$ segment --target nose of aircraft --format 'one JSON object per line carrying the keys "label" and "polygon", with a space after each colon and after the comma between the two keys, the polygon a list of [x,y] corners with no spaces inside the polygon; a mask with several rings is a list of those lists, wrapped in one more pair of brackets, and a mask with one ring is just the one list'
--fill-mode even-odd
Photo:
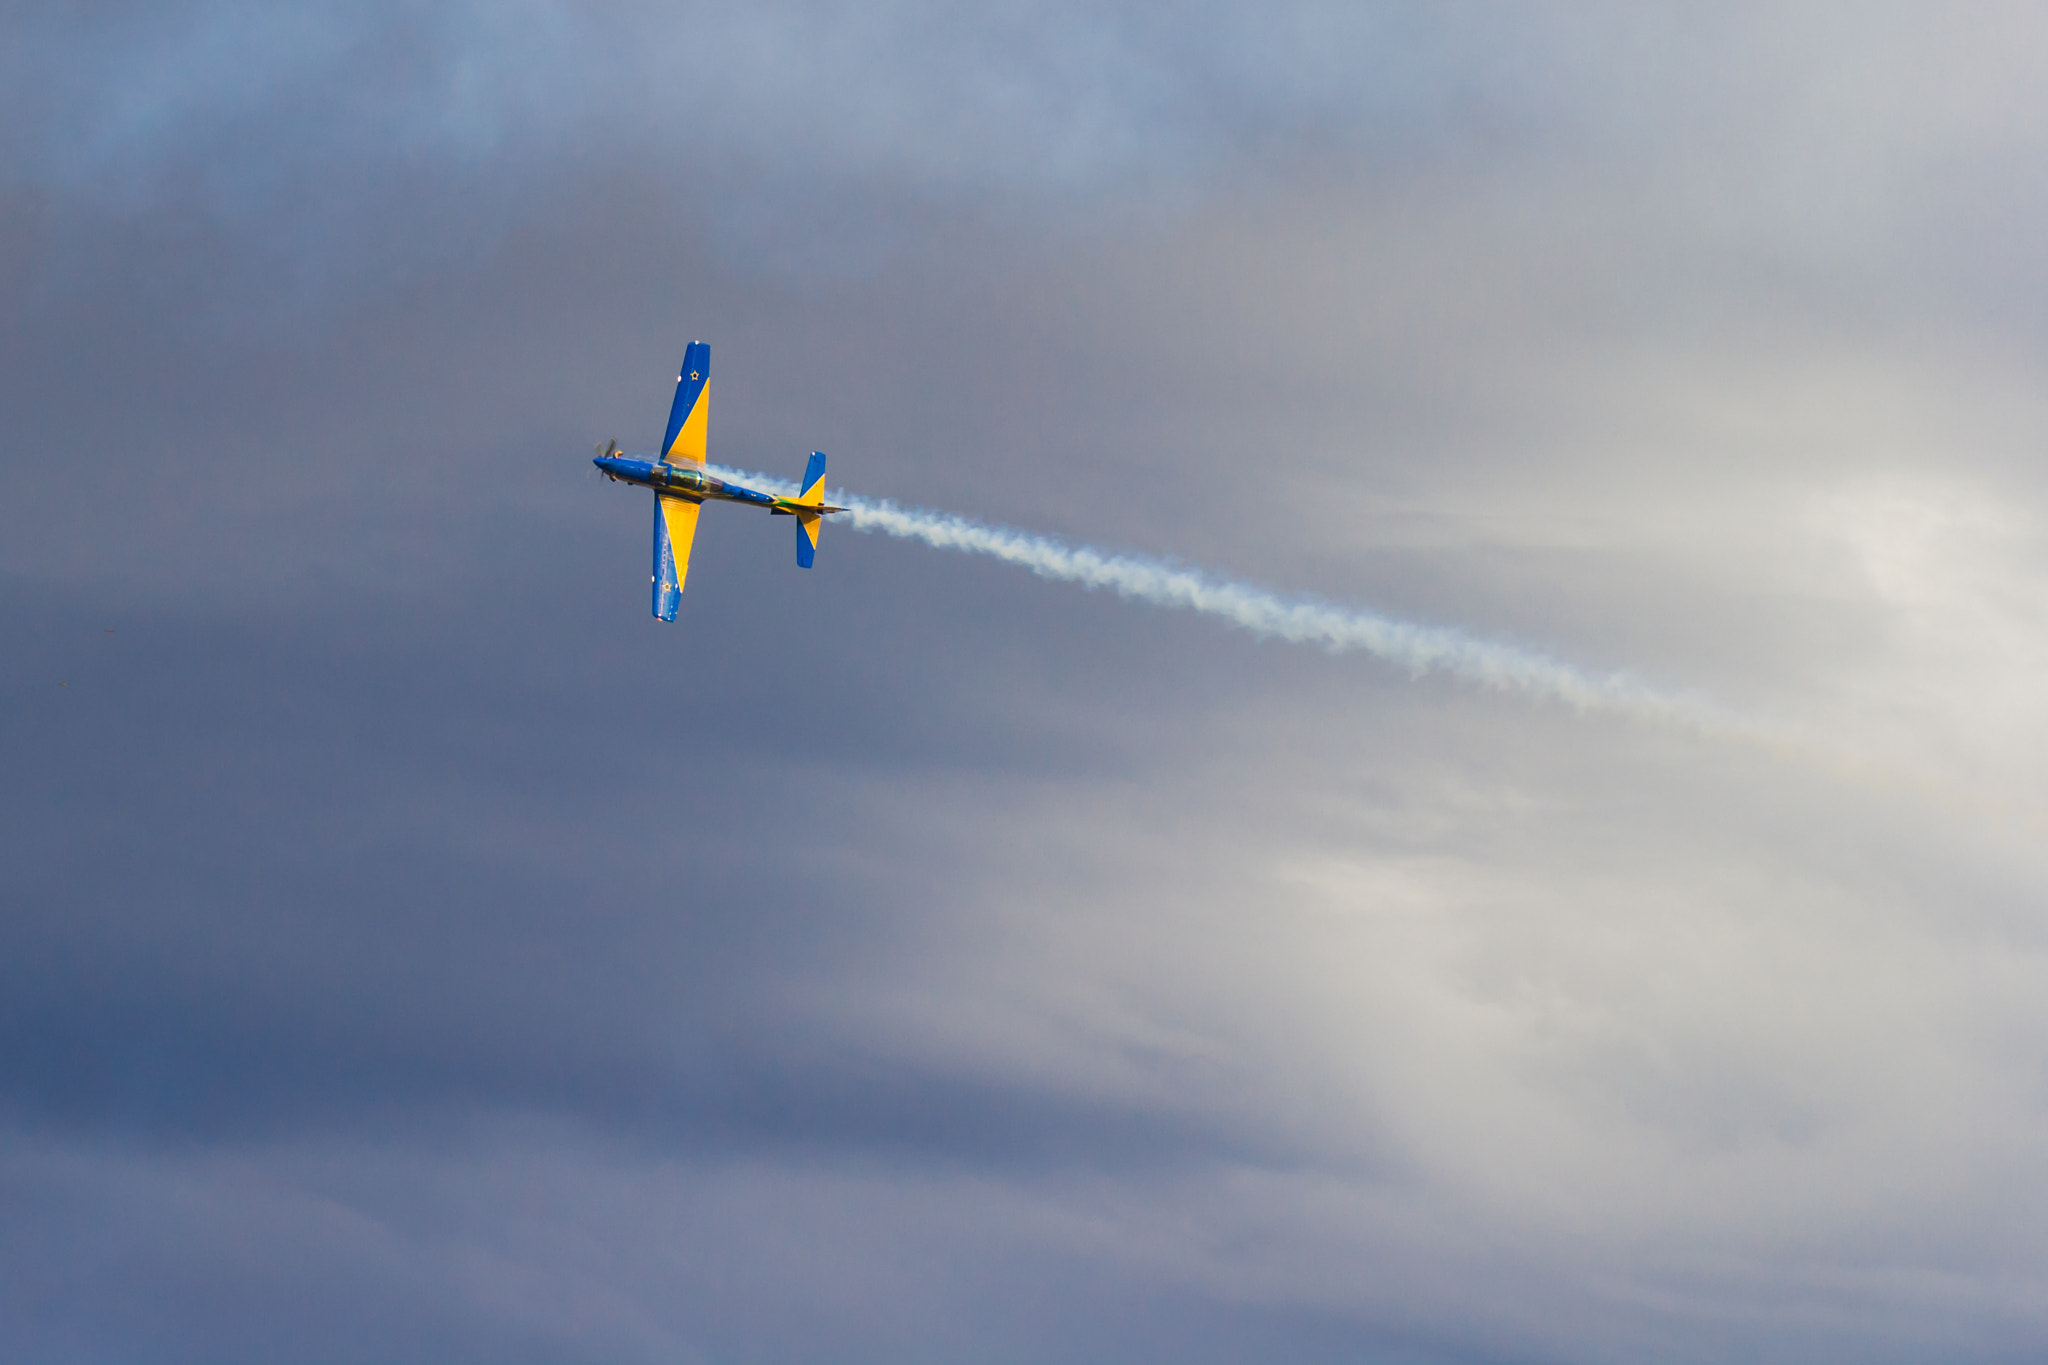
{"label": "nose of aircraft", "polygon": [[594,458],[593,464],[609,477],[642,484],[648,483],[653,476],[654,466],[649,460],[619,454],[614,451],[608,451]]}

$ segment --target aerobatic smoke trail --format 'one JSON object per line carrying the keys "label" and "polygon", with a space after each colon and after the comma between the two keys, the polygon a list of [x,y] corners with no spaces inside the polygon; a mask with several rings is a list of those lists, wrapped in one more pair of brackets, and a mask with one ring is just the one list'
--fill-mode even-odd
{"label": "aerobatic smoke trail", "polygon": [[[1765,737],[1762,726],[1697,695],[1657,689],[1623,672],[1592,673],[1525,647],[1475,638],[1455,629],[1419,624],[1369,610],[1280,594],[1147,556],[1104,551],[940,511],[841,494],[831,496],[848,509],[840,520],[858,530],[920,541],[937,548],[989,556],[1050,578],[1113,591],[1132,600],[1212,614],[1258,635],[1345,652],[1363,652],[1419,675],[1437,670],[1496,689],[1560,701],[1577,709],[1623,713],[1697,730]],[[717,475],[787,497],[798,491],[792,483],[767,475],[713,468]]]}

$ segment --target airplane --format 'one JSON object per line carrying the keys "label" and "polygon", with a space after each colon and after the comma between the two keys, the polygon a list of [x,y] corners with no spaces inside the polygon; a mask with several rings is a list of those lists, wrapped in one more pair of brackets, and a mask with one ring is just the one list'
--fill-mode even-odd
{"label": "airplane", "polygon": [[687,348],[660,453],[651,459],[622,454],[615,439],[601,449],[593,462],[608,479],[648,487],[656,493],[653,532],[652,613],[660,620],[672,623],[676,618],[701,505],[706,501],[728,501],[766,508],[773,515],[795,516],[797,561],[801,567],[811,568],[824,516],[849,509],[824,503],[825,453],[813,452],[795,498],[774,497],[713,476],[704,469],[707,454],[709,345],[695,340]]}

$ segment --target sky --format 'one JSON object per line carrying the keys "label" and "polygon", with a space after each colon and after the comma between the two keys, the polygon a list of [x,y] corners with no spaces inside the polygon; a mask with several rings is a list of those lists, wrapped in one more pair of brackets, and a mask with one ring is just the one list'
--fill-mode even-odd
{"label": "sky", "polygon": [[[414,4],[17,5],[0,30],[0,1358],[41,1362],[1610,1362],[2035,1360],[2048,1338],[2048,250],[2048,19],[2033,5]],[[648,499],[594,474],[593,443],[653,447],[689,340],[713,345],[712,459],[786,480],[825,449],[835,494],[929,508],[1538,659],[1677,704],[1635,707],[1270,633],[832,520],[810,573],[794,567],[787,522],[712,507],[674,626],[647,615]]]}

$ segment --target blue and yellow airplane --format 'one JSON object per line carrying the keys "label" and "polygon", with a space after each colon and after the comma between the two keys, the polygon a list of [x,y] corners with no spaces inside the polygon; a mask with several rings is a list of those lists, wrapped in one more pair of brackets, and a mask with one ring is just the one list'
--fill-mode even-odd
{"label": "blue and yellow airplane", "polygon": [[651,488],[656,496],[653,536],[652,610],[657,619],[674,622],[687,574],[689,558],[702,502],[710,500],[730,501],[766,508],[773,515],[795,516],[797,560],[801,568],[812,566],[823,516],[847,510],[823,502],[825,454],[813,452],[795,498],[774,497],[718,478],[707,473],[709,345],[693,341],[687,349],[660,454],[651,460],[621,454],[616,441],[610,442],[593,461],[608,478]]}

